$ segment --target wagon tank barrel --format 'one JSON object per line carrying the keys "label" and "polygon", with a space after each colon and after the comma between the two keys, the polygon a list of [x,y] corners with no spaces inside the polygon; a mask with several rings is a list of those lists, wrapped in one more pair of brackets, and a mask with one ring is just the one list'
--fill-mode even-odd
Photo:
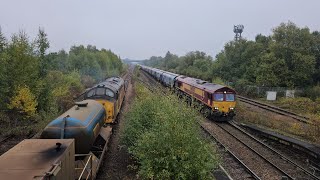
{"label": "wagon tank barrel", "polygon": [[78,155],[80,153],[83,154],[88,153],[96,138],[99,133],[100,129],[104,123],[105,114],[105,110],[101,104],[93,100],[84,100],[86,101],[79,102],[74,106],[57,118],[48,124],[43,131],[41,135],[41,139],[75,139],[75,151]]}

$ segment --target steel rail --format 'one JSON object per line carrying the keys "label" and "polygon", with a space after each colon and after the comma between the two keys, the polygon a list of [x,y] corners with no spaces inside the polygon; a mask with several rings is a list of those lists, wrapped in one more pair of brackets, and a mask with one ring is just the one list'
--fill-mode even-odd
{"label": "steel rail", "polygon": [[207,134],[223,147],[238,163],[240,163],[241,166],[251,175],[252,175],[253,178],[257,180],[261,180],[261,178],[256,174],[243,162],[230,150],[229,149],[226,145],[221,142],[216,139],[218,138],[215,138],[213,134],[206,129],[199,121],[198,123],[203,131]]}
{"label": "steel rail", "polygon": [[256,154],[260,157],[266,162],[276,169],[283,174],[288,177],[288,178],[293,180],[294,178],[288,174],[283,170],[279,167],[273,163],[271,162],[261,154],[248,145],[240,139],[224,128],[220,125],[221,124],[216,123],[221,129],[225,131],[225,132],[233,137],[246,147]]}
{"label": "steel rail", "polygon": [[265,143],[261,141],[241,128],[237,125],[232,122],[227,122],[229,125],[235,128],[240,131],[244,134],[252,139],[256,142],[262,145],[273,152],[274,153],[278,155],[283,159],[293,165],[297,167],[303,171],[303,172],[312,177],[318,180],[320,180],[320,177],[315,176],[315,175],[304,168],[298,164],[294,162],[285,156]]}
{"label": "steel rail", "polygon": [[267,104],[259,102],[255,100],[250,99],[242,96],[237,95],[237,98],[242,102],[253,105],[266,110],[282,115],[287,116],[302,122],[308,124],[314,124],[309,121],[310,119],[308,117],[302,116],[300,115],[287,110],[285,110],[281,108]]}

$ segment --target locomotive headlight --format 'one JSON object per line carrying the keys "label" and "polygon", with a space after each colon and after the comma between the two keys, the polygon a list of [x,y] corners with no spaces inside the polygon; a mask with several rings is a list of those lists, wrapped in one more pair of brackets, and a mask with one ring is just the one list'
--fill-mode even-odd
{"label": "locomotive headlight", "polygon": [[218,110],[219,108],[218,107],[214,107],[214,110]]}
{"label": "locomotive headlight", "polygon": [[231,110],[234,110],[234,108],[232,107],[228,108]]}

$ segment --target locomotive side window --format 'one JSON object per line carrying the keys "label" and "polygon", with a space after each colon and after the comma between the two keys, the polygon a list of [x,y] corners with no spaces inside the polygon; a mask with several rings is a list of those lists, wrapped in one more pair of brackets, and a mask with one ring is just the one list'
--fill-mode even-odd
{"label": "locomotive side window", "polygon": [[91,97],[95,95],[95,89],[91,89],[87,94],[87,97]]}
{"label": "locomotive side window", "polygon": [[214,100],[217,101],[223,101],[224,100],[223,96],[225,95],[221,94],[214,94]]}
{"label": "locomotive side window", "polygon": [[233,94],[226,94],[226,101],[235,101],[235,95]]}
{"label": "locomotive side window", "polygon": [[109,89],[106,89],[106,93],[104,93],[108,96],[113,98],[114,97],[114,93]]}

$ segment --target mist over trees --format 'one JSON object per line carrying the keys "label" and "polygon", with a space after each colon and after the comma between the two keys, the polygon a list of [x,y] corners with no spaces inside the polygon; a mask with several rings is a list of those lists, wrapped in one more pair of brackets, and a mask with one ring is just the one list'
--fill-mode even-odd
{"label": "mist over trees", "polygon": [[31,40],[25,32],[21,31],[8,38],[4,36],[0,29],[0,108],[0,122],[6,121],[10,124],[13,118],[15,123],[25,120],[37,121],[65,110],[73,105],[73,97],[76,96],[87,88],[109,76],[114,75],[119,75],[123,70],[123,66],[119,57],[110,50],[103,49],[99,50],[94,46],[90,45],[86,46],[72,46],[69,52],[62,50],[58,52],[47,53],[50,43],[44,30],[40,28],[36,40]]}
{"label": "mist over trees", "polygon": [[314,86],[320,83],[320,31],[311,32],[309,28],[305,27],[301,28],[290,21],[286,23],[282,23],[277,27],[272,30],[272,34],[268,36],[258,34],[254,41],[243,39],[236,41],[231,41],[225,44],[224,48],[214,59],[203,52],[196,51],[190,52],[184,56],[179,57],[169,52],[163,57],[152,57],[143,63],[147,65],[186,75],[211,81],[221,80],[236,83],[240,83],[244,85],[273,86],[290,87],[288,88]]}

